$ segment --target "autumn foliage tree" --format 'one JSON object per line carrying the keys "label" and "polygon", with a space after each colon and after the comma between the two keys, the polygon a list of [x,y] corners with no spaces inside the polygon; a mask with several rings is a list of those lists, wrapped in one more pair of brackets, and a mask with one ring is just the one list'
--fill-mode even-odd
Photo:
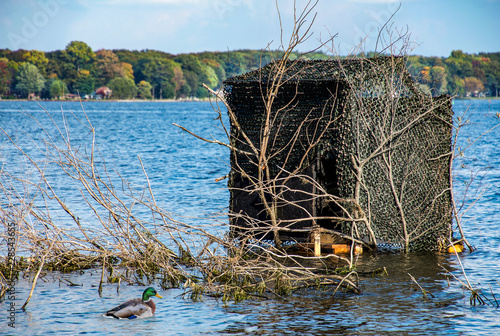
{"label": "autumn foliage tree", "polygon": [[8,92],[9,90],[10,85],[12,77],[12,75],[8,68],[8,60],[4,58],[5,59],[0,59],[0,95],[2,95]]}
{"label": "autumn foliage tree", "polygon": [[119,77],[126,77],[134,79],[134,73],[133,68],[131,64],[125,62],[121,62],[120,60],[113,51],[104,49],[96,51],[96,59],[95,64],[93,68],[93,73],[98,87],[106,85],[113,79]]}
{"label": "autumn foliage tree", "polygon": [[464,88],[467,94],[476,94],[480,92],[484,91],[484,86],[483,84],[478,78],[474,77],[468,77],[464,79]]}
{"label": "autumn foliage tree", "polygon": [[[242,50],[222,52],[205,52],[174,55],[167,52],[152,50],[101,49],[94,52],[90,46],[80,41],[71,41],[65,49],[46,52],[35,50],[18,50],[0,49],[0,60],[4,61],[0,71],[0,96],[10,92],[17,96],[16,78],[20,64],[27,62],[33,64],[47,81],[43,94],[44,99],[50,97],[49,88],[54,78],[64,81],[68,88],[68,93],[88,93],[102,86],[107,86],[114,78],[125,77],[132,79],[137,86],[142,80],[152,85],[152,92],[156,98],[207,97],[207,92],[203,87],[203,83],[212,89],[217,89],[225,79],[241,74],[268,64],[272,59],[281,55],[279,51]],[[456,49],[449,57],[434,57],[412,56],[408,57],[411,72],[423,90],[434,95],[445,93],[462,96],[471,95],[472,91],[466,93],[464,80],[469,77],[478,79],[484,87],[481,91],[486,95],[497,96],[500,85],[500,53],[490,53],[468,54]],[[328,54],[318,51],[305,56],[310,59],[326,59]],[[359,53],[359,57],[372,57],[375,53]],[[291,59],[298,58],[298,53],[292,54]]]}
{"label": "autumn foliage tree", "polygon": [[96,61],[93,72],[98,86],[102,86],[107,84],[113,78],[117,77],[118,72],[117,65],[119,61],[118,57],[111,50],[101,49],[96,52]]}
{"label": "autumn foliage tree", "polygon": [[26,62],[28,62],[36,66],[42,75],[46,75],[46,69],[48,62],[48,60],[43,51],[33,50],[29,51],[27,51],[23,56]]}

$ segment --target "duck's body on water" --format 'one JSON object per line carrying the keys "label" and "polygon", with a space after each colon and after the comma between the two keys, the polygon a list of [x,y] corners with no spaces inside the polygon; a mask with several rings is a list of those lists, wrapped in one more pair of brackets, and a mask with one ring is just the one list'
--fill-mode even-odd
{"label": "duck's body on water", "polygon": [[149,317],[153,316],[156,310],[156,306],[151,297],[156,296],[154,297],[163,298],[156,291],[154,288],[150,287],[143,292],[142,298],[134,299],[128,301],[108,311],[103,315],[116,318],[125,318],[132,319],[140,317]]}

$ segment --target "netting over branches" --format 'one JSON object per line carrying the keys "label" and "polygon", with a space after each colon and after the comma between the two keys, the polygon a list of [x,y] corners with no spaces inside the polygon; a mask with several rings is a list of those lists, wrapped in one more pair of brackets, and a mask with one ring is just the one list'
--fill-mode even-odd
{"label": "netting over branches", "polygon": [[287,60],[282,68],[275,65],[280,62],[271,63],[260,69],[226,80],[224,88],[231,118],[232,171],[229,182],[233,232],[269,238],[270,212],[263,204],[273,203],[278,222],[280,235],[284,240],[291,239],[303,240],[307,238],[307,229],[318,226],[343,233],[375,245],[386,244],[412,250],[437,250],[451,235],[451,184],[450,180],[452,119],[451,100],[449,96],[432,97],[420,92],[409,74],[403,57],[380,57],[369,59],[356,59],[321,61]]}

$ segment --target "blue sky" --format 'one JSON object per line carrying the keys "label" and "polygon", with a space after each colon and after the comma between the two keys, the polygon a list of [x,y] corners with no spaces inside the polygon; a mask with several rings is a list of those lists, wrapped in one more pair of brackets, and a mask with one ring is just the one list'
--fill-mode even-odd
{"label": "blue sky", "polygon": [[[155,49],[175,54],[204,51],[221,51],[241,49],[264,49],[271,41],[271,50],[279,47],[280,29],[275,0],[45,0],[0,0],[0,48],[52,51],[65,48],[68,43],[74,40],[86,42],[94,49]],[[362,38],[365,42],[362,47],[367,51],[373,50],[377,36],[376,32],[401,3],[401,7],[394,17],[393,33],[407,29],[413,43],[411,53],[428,56],[448,56],[452,50],[460,49],[467,53],[500,52],[500,0],[405,0],[401,1],[385,0],[320,0],[314,11],[318,13],[313,27],[314,35],[298,50],[305,51],[312,49],[331,34],[339,34],[327,48],[342,56],[352,51]],[[286,35],[293,20],[293,0],[278,0]],[[308,0],[297,0],[297,8],[302,8]]]}

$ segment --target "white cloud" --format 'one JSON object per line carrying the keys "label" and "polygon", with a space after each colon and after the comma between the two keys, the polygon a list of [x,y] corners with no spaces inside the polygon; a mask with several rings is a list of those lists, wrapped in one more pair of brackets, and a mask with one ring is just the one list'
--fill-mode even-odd
{"label": "white cloud", "polygon": [[[169,7],[143,6],[135,4],[133,9],[129,6],[112,5],[109,1],[101,6],[86,6],[85,11],[81,11],[73,17],[72,21],[66,29],[66,35],[68,39],[85,41],[95,50],[102,48],[111,49],[118,48],[141,49],[157,49],[172,52],[181,46],[186,49],[185,42],[190,35],[202,35],[201,31],[196,33],[196,26],[200,21],[200,17],[205,11],[199,6],[175,6]],[[129,14],[133,10],[133,15]]]}
{"label": "white cloud", "polygon": [[110,5],[115,6],[132,5],[140,7],[144,5],[150,5],[154,4],[161,5],[199,4],[208,4],[212,1],[202,0],[142,0],[139,2],[136,0],[106,0],[102,1],[88,0],[78,0],[80,4],[88,7],[93,6],[108,6]]}
{"label": "white cloud", "polygon": [[400,0],[349,0],[347,1],[355,3],[374,4],[385,4],[396,3],[403,2]]}

